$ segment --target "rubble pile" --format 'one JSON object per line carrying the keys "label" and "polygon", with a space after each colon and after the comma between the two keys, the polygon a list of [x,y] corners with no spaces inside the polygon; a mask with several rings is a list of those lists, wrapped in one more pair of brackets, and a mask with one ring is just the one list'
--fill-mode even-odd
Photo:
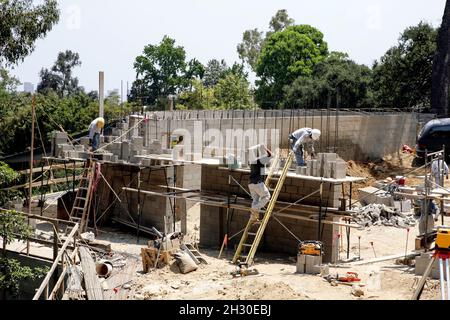
{"label": "rubble pile", "polygon": [[407,228],[414,227],[417,222],[414,216],[414,213],[403,213],[396,209],[391,208],[383,204],[371,204],[357,209],[352,215],[354,222],[363,227],[380,226],[380,225],[389,226],[394,226],[400,228]]}

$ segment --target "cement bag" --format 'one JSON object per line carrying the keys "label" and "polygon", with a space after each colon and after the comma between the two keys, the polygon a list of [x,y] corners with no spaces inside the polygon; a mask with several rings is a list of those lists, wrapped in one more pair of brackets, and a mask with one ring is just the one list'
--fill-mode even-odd
{"label": "cement bag", "polygon": [[197,270],[198,267],[191,257],[190,258],[189,254],[183,251],[181,251],[174,254],[175,258],[182,274],[186,274],[193,271]]}

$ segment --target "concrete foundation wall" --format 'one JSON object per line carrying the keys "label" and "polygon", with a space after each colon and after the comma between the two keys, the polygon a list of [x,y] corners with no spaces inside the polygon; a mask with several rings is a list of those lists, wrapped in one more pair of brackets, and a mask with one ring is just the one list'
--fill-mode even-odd
{"label": "concrete foundation wall", "polygon": [[[205,112],[199,115],[199,119],[160,119],[147,122],[149,139],[162,139],[164,145],[171,134],[175,132],[189,134],[193,146],[195,137],[197,143],[204,147],[211,145],[225,153],[237,149],[239,156],[243,159],[245,149],[253,145],[264,142],[272,146],[276,145],[282,148],[288,148],[288,136],[290,132],[302,127],[311,127],[321,129],[322,137],[316,145],[316,152],[336,152],[346,160],[361,160],[381,158],[387,154],[397,153],[403,144],[415,145],[418,123],[417,115],[409,113],[389,114],[346,114],[337,116],[333,114],[326,118],[326,112],[320,116],[318,112],[305,114],[302,110],[295,110],[293,119],[288,114],[281,117],[270,117],[262,118],[262,112],[247,111],[243,119],[244,114],[242,110],[234,110],[234,119],[227,118],[229,111],[217,111],[209,114]],[[264,134],[258,131],[263,129],[277,130],[277,134],[268,133]],[[244,134],[250,129],[257,129],[256,137]],[[233,130],[235,135],[226,135],[226,130]],[[201,129],[194,135],[194,126]],[[208,129],[216,129],[217,134]],[[204,136],[200,138],[198,132]],[[201,138],[201,144],[197,140]]]}
{"label": "concrete foundation wall", "polygon": [[[138,224],[138,193],[123,191],[122,187],[138,188],[137,167],[117,164],[104,164],[102,167],[103,174],[114,191],[120,198],[122,202],[116,201],[108,212],[108,217],[116,217],[131,222],[131,218]],[[156,227],[159,231],[166,232],[174,232],[174,217],[176,222],[180,222],[185,212],[180,202],[185,200],[173,199],[166,197],[141,194],[140,209],[142,213],[140,225],[147,227]],[[141,170],[141,190],[160,192],[166,192],[166,190],[159,187],[167,184],[165,175],[163,170],[159,170],[146,168]],[[113,203],[116,197],[107,185],[103,182],[98,186],[101,201],[99,211],[104,212]],[[174,170],[177,170],[177,175],[176,187],[183,188],[183,173],[179,167],[170,167],[166,169],[167,171],[167,179],[169,187],[174,185]],[[175,217],[173,216],[172,207],[175,207]]]}
{"label": "concrete foundation wall", "polygon": [[[226,231],[226,209],[202,204],[200,220],[200,245],[212,247],[220,247]],[[298,252],[298,241],[291,235],[276,221],[272,219],[266,229],[261,246],[262,250],[273,252],[287,253],[296,256]],[[228,178],[230,172],[237,181],[241,181],[241,185],[247,188],[249,175],[220,169],[216,166],[202,165],[201,190],[207,190],[214,193],[226,195],[229,189]],[[319,183],[295,178],[287,178],[278,199],[279,201],[293,202],[319,189]],[[318,240],[318,223],[314,221],[295,220],[295,219],[282,217],[278,219],[293,233],[301,240]],[[322,239],[325,245],[325,262],[335,261],[337,257],[337,240],[338,228],[326,223],[323,228]],[[235,210],[230,220],[229,237],[245,228],[249,218],[249,211],[243,211]],[[341,193],[341,186],[335,186],[325,185],[322,202],[323,206],[338,207],[339,203],[338,199]],[[316,196],[303,200],[302,204],[320,205],[320,197]],[[250,198],[243,190],[234,186],[231,192],[245,198]],[[237,236],[228,244],[232,248],[239,243],[241,237]],[[304,217],[309,215],[296,212],[288,212],[287,213]],[[330,200],[326,200],[330,194]]]}

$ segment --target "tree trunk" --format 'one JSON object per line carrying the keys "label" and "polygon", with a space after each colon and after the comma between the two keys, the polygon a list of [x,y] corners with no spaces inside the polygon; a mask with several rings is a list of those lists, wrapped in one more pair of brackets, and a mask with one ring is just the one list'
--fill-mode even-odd
{"label": "tree trunk", "polygon": [[449,71],[450,37],[450,0],[446,0],[446,4],[442,24],[438,34],[437,44],[437,48],[433,63],[431,100],[431,106],[432,112],[436,113],[440,116],[446,117],[449,113],[448,106],[449,106],[448,99]]}

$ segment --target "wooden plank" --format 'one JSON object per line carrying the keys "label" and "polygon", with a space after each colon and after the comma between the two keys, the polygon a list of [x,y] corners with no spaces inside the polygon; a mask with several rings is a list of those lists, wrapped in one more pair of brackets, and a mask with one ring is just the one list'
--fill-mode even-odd
{"label": "wooden plank", "polygon": [[[62,183],[66,183],[68,179],[69,183],[74,180],[73,179],[72,177],[68,178],[69,179],[63,178],[53,179],[48,182],[47,181],[44,183],[44,187],[48,185],[50,185]],[[6,191],[10,190],[14,190],[22,188],[29,186],[29,184],[27,183],[25,184],[19,185],[7,188],[4,188],[0,190]],[[41,185],[41,181],[37,181],[39,182],[34,182],[32,185],[32,187],[40,187]],[[83,177],[81,176],[77,176],[76,175],[75,180],[79,180]]]}
{"label": "wooden plank", "polygon": [[38,300],[46,287],[48,287],[50,279],[53,273],[58,265],[59,261],[67,248],[71,240],[71,238],[73,238],[75,234],[78,230],[79,225],[77,224],[76,224],[69,235],[55,260],[50,269],[33,298],[33,300]]}
{"label": "wooden plank", "polygon": [[[352,263],[348,263],[348,265],[355,266],[380,262],[397,259],[400,258],[404,258],[405,256],[405,254],[403,253],[404,254],[399,254],[395,255],[387,256],[382,257],[369,260],[353,262]],[[410,253],[406,255],[407,259],[409,257],[415,257],[420,255],[420,253],[414,252],[410,252]]]}
{"label": "wooden plank", "polygon": [[104,299],[103,295],[103,291],[98,277],[96,271],[95,263],[88,249],[84,247],[79,247],[80,254],[81,266],[83,271],[85,288],[88,300],[102,300]]}

